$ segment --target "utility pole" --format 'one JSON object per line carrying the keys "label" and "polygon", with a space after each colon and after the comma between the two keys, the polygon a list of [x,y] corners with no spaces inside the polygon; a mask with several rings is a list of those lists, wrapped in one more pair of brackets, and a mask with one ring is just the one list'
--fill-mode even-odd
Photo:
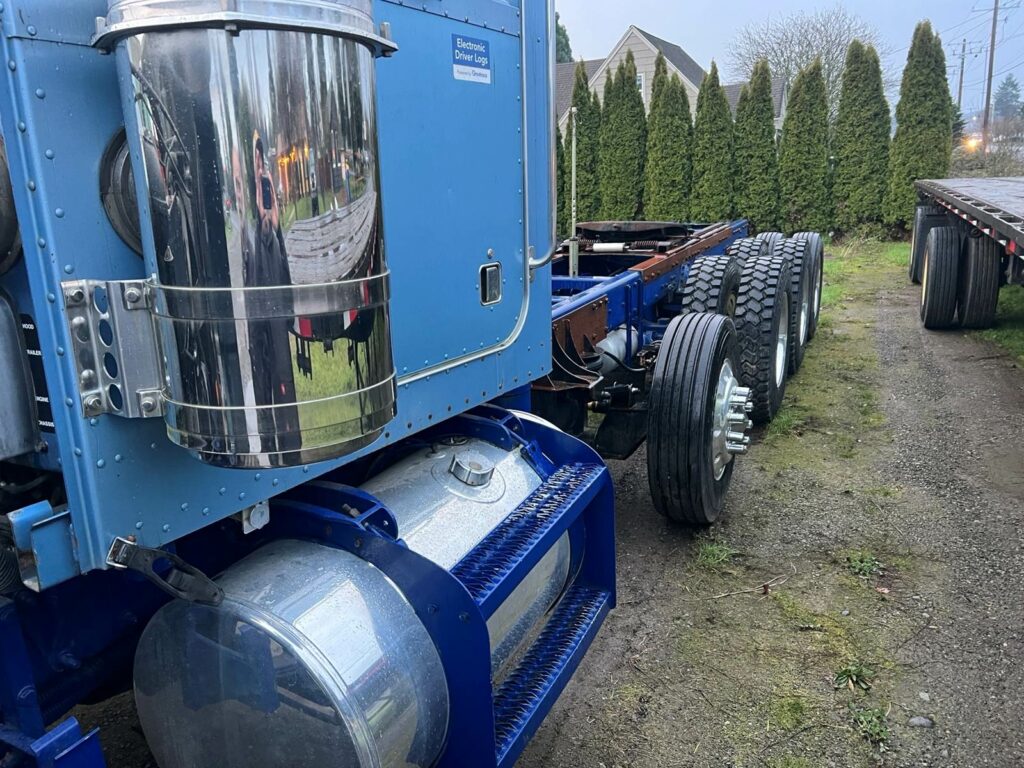
{"label": "utility pole", "polygon": [[965,65],[966,47],[966,38],[964,38],[962,42],[960,67],[957,94],[957,106],[958,110],[962,108],[962,97],[964,78]]}
{"label": "utility pole", "polygon": [[982,142],[983,150],[987,152],[989,148],[990,112],[991,110],[992,86],[995,54],[999,4],[999,0],[994,0],[988,64],[985,105],[983,119]]}

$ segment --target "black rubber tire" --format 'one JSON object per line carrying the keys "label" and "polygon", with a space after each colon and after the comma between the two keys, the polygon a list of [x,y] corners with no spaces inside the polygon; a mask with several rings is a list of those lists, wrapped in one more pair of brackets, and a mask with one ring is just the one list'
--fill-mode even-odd
{"label": "black rubber tire", "polygon": [[808,256],[813,259],[813,271],[809,270],[807,274],[814,275],[811,279],[811,313],[807,336],[808,342],[814,338],[819,323],[823,285],[824,251],[824,244],[821,235],[816,232],[799,232],[794,235],[792,239],[804,240],[808,243],[807,250]]}
{"label": "black rubber tire", "polygon": [[[785,240],[776,247],[775,254],[780,255],[789,260],[792,268],[792,277],[790,303],[790,334],[788,371],[791,376],[800,370],[804,358],[806,345],[809,340],[810,317],[813,312],[812,303],[813,299],[812,278],[814,271],[813,256],[808,257],[808,240],[792,238]],[[805,328],[801,331],[801,304],[805,299],[808,305],[808,315]]]}
{"label": "black rubber tire", "polygon": [[955,323],[959,282],[959,269],[961,242],[959,228],[950,226],[931,228],[925,240],[920,316],[925,328],[932,329],[943,329],[952,327]]}
{"label": "black rubber tire", "polygon": [[916,206],[911,237],[911,250],[908,268],[908,277],[912,283],[919,284],[921,280],[925,244],[928,232],[934,227],[948,225],[947,218],[942,209],[936,205],[924,204]]}
{"label": "black rubber tire", "polygon": [[989,236],[968,236],[963,243],[959,279],[958,314],[960,325],[965,328],[974,329],[982,329],[991,327],[995,320],[1002,269],[1003,247]]}
{"label": "black rubber tire", "polygon": [[735,320],[740,342],[740,357],[739,378],[744,385],[751,388],[754,408],[751,417],[756,424],[765,424],[771,421],[780,408],[786,388],[786,370],[788,366],[788,347],[783,353],[781,382],[776,374],[777,341],[783,322],[788,332],[790,318],[788,312],[784,318],[779,301],[780,294],[789,297],[792,283],[792,267],[787,258],[777,254],[760,256],[748,262],[744,268]]}
{"label": "black rubber tire", "polygon": [[755,237],[736,239],[727,249],[726,253],[738,259],[742,268],[749,259],[772,252],[766,241]]}
{"label": "black rubber tire", "polygon": [[656,509],[671,520],[693,526],[709,526],[717,520],[732,476],[734,460],[727,464],[721,478],[715,480],[712,459],[712,434],[716,392],[721,369],[727,359],[737,371],[738,359],[738,339],[733,321],[725,316],[709,313],[691,313],[673,318],[662,341],[655,365],[649,400],[647,450],[648,477],[651,496]]}
{"label": "black rubber tire", "polygon": [[768,251],[773,252],[780,243],[786,239],[784,234],[781,232],[763,232],[757,234],[754,238],[766,242]]}
{"label": "black rubber tire", "polygon": [[694,312],[710,312],[730,316],[734,316],[742,270],[739,259],[727,254],[708,255],[691,264],[680,300],[682,314]]}

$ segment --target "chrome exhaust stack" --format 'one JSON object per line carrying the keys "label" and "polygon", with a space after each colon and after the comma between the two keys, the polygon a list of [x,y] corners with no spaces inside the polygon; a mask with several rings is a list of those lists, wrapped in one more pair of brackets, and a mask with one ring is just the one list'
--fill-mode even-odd
{"label": "chrome exhaust stack", "polygon": [[369,0],[112,0],[107,17],[99,20],[95,45],[116,50],[150,281],[148,299],[154,315],[164,371],[162,407],[170,439],[214,465],[246,468],[291,466],[343,456],[373,442],[395,415],[395,379],[390,332],[388,275],[383,244],[374,89],[374,58],[395,48],[375,33]]}

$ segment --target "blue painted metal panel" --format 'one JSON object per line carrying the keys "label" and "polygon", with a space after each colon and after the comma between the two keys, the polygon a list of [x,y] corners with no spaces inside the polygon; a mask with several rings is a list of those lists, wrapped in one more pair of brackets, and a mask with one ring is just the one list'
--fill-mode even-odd
{"label": "blue painted metal panel", "polygon": [[[97,195],[100,157],[109,139],[123,123],[115,61],[84,45],[93,30],[93,18],[106,12],[104,0],[82,0],[69,10],[61,0],[13,0],[2,5],[4,81],[0,91],[0,123],[6,140],[18,213],[28,257],[0,282],[37,323],[46,380],[54,404],[54,430],[48,451],[34,459],[39,466],[64,469],[72,536],[29,542],[39,559],[73,565],[82,572],[101,567],[114,537],[134,534],[144,546],[162,546],[251,505],[545,375],[550,365],[550,269],[540,269],[528,282],[524,263],[530,246],[541,256],[552,247],[547,161],[551,154],[548,91],[528,92],[523,113],[522,39],[531,88],[548,75],[546,4],[530,2],[523,20],[515,2],[473,2],[480,11],[470,23],[384,1],[375,5],[380,20],[389,20],[402,51],[378,64],[385,223],[393,281],[392,320],[399,379],[398,416],[375,445],[344,460],[296,469],[255,472],[224,470],[202,465],[168,442],[160,420],[131,421],[109,416],[82,418],[59,284],[62,279],[125,279],[145,276],[145,266],[111,230]],[[452,33],[488,40],[494,61],[492,86],[456,81],[452,74]],[[505,282],[504,300],[496,307],[481,308],[476,280],[490,247],[502,264]],[[455,361],[465,347],[468,354],[501,338],[504,343],[478,358]],[[44,587],[71,574],[63,567],[44,571]],[[515,16],[517,24],[503,33],[494,22]],[[447,363],[449,367],[423,372],[424,364]],[[524,286],[529,288],[529,304],[520,305]],[[518,32],[520,22],[530,31],[525,39]]]}

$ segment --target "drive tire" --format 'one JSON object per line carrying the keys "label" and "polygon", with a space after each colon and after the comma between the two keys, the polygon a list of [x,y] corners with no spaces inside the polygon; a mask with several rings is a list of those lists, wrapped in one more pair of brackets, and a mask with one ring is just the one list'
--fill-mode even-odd
{"label": "drive tire", "polygon": [[729,461],[718,478],[713,463],[713,431],[717,386],[726,362],[736,373],[738,360],[738,340],[733,320],[722,315],[707,313],[693,313],[675,317],[669,324],[655,364],[649,401],[647,451],[648,478],[651,497],[658,512],[671,520],[691,526],[706,527],[717,521],[732,476],[734,461]]}
{"label": "drive tire", "polygon": [[742,272],[740,261],[729,254],[708,255],[698,261],[691,263],[680,301],[682,314],[697,312],[708,312],[725,315],[730,317],[734,315]]}
{"label": "drive tire", "polygon": [[823,285],[824,253],[824,244],[821,235],[816,232],[799,232],[794,235],[792,239],[803,240],[807,242],[807,249],[805,259],[813,260],[813,269],[809,269],[808,273],[811,277],[811,310],[807,334],[807,341],[813,340],[820,318],[821,301]]}
{"label": "drive tire", "polygon": [[739,261],[741,268],[744,266],[747,260],[771,253],[767,241],[753,237],[736,239],[726,250],[726,254],[731,255]]}
{"label": "drive tire", "polygon": [[955,323],[959,282],[959,270],[961,239],[958,227],[944,226],[932,228],[928,233],[925,242],[923,267],[922,271],[920,317],[926,329],[944,329],[952,327]]}
{"label": "drive tire", "polygon": [[967,236],[963,244],[959,280],[958,315],[961,327],[971,329],[983,329],[991,327],[995,320],[1002,269],[1003,247],[989,236]]}
{"label": "drive tire", "polygon": [[790,296],[792,281],[792,267],[787,258],[776,254],[757,257],[744,266],[735,320],[740,342],[740,381],[751,389],[753,406],[751,417],[755,424],[767,424],[773,419],[780,407],[785,393],[789,354]]}
{"label": "drive tire", "polygon": [[948,223],[942,209],[937,206],[925,204],[916,206],[911,237],[911,246],[910,259],[908,267],[908,277],[913,284],[919,284],[921,280],[925,245],[929,231],[935,227],[944,225]]}

